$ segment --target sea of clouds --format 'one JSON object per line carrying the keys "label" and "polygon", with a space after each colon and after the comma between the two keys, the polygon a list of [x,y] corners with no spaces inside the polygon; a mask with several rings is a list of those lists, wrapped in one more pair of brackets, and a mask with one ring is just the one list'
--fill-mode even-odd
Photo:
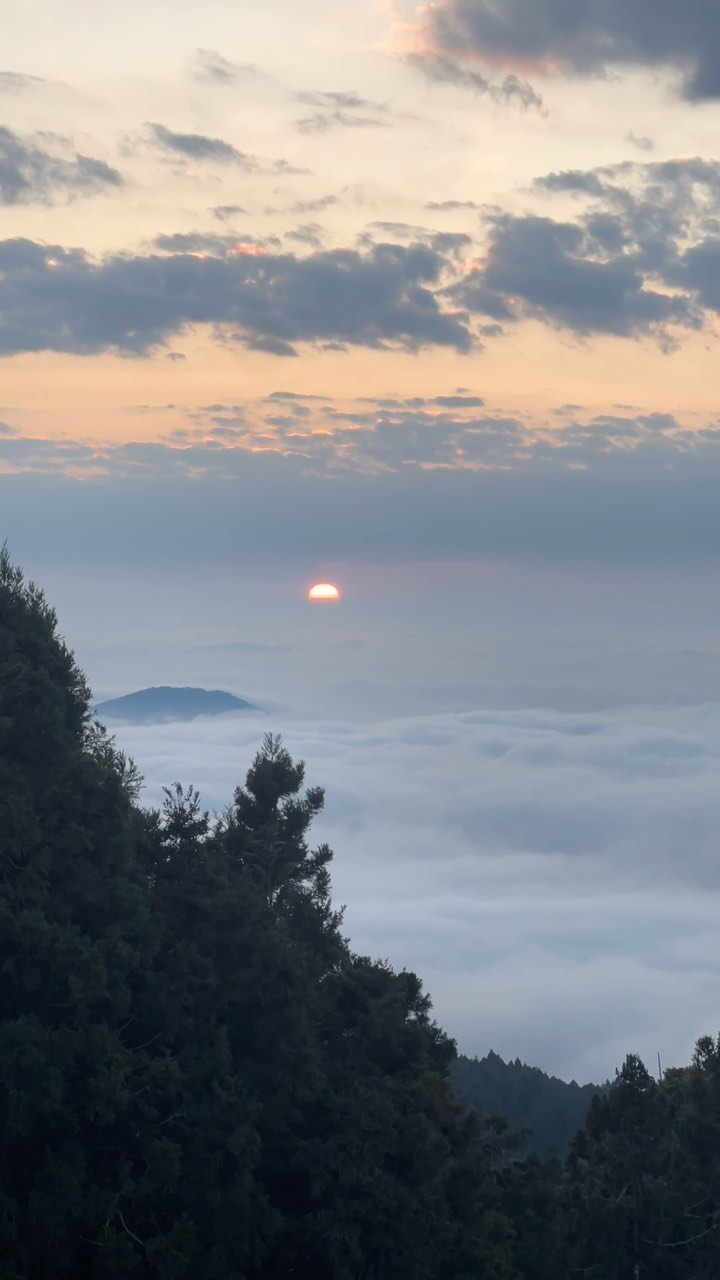
{"label": "sea of clouds", "polygon": [[346,903],[345,927],[355,950],[419,972],[432,996],[437,1018],[467,1053],[481,1055],[491,1048],[569,1078],[599,1081],[613,1074],[627,1052],[639,1052],[651,1067],[686,1063],[697,1036],[720,1029],[720,868],[717,777],[720,770],[720,703],[701,706],[627,709],[581,714],[536,710],[429,714],[360,724],[335,720],[273,722],[266,716],[232,716],[180,724],[116,727],[117,741],[133,755],[146,777],[145,804],[159,804],[162,785],[176,780],[197,785],[207,807],[220,810],[230,801],[267,729],[281,732],[290,751],[307,762],[307,782],[326,787],[326,809],[313,834],[334,847],[333,888],[335,904]]}

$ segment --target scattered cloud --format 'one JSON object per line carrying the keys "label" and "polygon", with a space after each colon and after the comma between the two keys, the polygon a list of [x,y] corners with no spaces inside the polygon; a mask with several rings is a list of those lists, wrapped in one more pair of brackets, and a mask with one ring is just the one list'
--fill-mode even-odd
{"label": "scattered cloud", "polygon": [[194,75],[196,79],[208,83],[224,86],[234,85],[258,74],[258,69],[254,64],[233,62],[217,52],[211,50],[199,49],[196,55],[194,67]]}
{"label": "scattered cloud", "polygon": [[423,206],[425,210],[444,212],[450,212],[469,209],[472,210],[477,210],[482,207],[475,202],[470,200],[445,200],[441,201],[429,201]]}
{"label": "scattered cloud", "polygon": [[0,126],[0,204],[15,205],[37,203],[46,205],[93,195],[108,189],[120,187],[124,182],[121,174],[104,161],[73,152],[65,139],[46,134],[34,139],[20,136],[4,126]]}
{"label": "scattered cloud", "polygon": [[647,153],[653,151],[656,145],[653,139],[648,136],[636,135],[631,129],[626,135],[626,140],[639,150]]}
{"label": "scattered cloud", "polygon": [[[102,492],[104,531],[82,555],[141,557],[160,537],[193,559],[231,560],[255,546],[253,531],[269,504],[276,515],[263,543],[262,558],[323,559],[330,545],[338,559],[500,559],[567,564],[714,564],[720,554],[720,533],[715,515],[720,474],[720,423],[711,420],[688,428],[667,412],[593,415],[568,409],[548,424],[485,407],[480,396],[459,392],[397,400],[339,402],[285,391],[261,401],[187,409],[165,405],[169,430],[158,439],[117,445],[82,440],[29,438],[17,432],[0,436],[0,472],[6,473],[1,505],[8,530],[20,527],[33,539],[32,515],[40,503],[66,538],[80,537]],[[237,337],[248,348],[291,358],[297,349],[281,337],[259,333]],[[132,532],[123,534],[131,491],[134,515]]]}
{"label": "scattered cloud", "polygon": [[469,90],[482,97],[486,97],[497,105],[512,105],[525,109],[544,110],[542,98],[531,84],[514,73],[509,73],[498,83],[491,81],[484,75],[463,65],[449,56],[428,50],[407,55],[406,60],[429,79],[437,83],[454,85]]}
{"label": "scattered cloud", "polygon": [[650,288],[638,262],[621,250],[609,256],[602,236],[572,222],[558,223],[547,217],[502,215],[494,220],[486,263],[453,289],[452,298],[470,311],[482,312],[498,321],[531,317],[548,320],[577,334],[608,333],[625,337],[653,334],[663,340],[672,324],[688,328],[700,327],[699,310],[686,295],[670,295],[663,289]]}
{"label": "scattered cloud", "polygon": [[158,123],[149,123],[147,127],[154,143],[170,154],[198,161],[219,162],[225,164],[235,164],[249,171],[256,171],[258,167],[257,160],[224,140],[197,133],[176,132]]}
{"label": "scattered cloud", "polygon": [[500,6],[493,0],[442,0],[426,9],[423,34],[431,54],[437,57],[511,66],[534,64],[537,73],[549,74],[558,70],[581,75],[596,75],[624,67],[669,68],[681,78],[684,96],[693,101],[720,97],[720,9],[708,0],[692,0],[679,7],[674,0],[634,0],[630,5],[618,0],[597,0],[592,4],[579,4],[574,0],[533,0],[531,15],[526,0],[505,0]]}
{"label": "scattered cloud", "polygon": [[314,249],[319,249],[322,245],[325,236],[322,227],[317,223],[313,222],[299,225],[285,233],[285,238],[293,241],[297,243],[307,245]]}
{"label": "scattered cloud", "polygon": [[526,315],[543,319],[578,334],[607,333],[630,338],[650,334],[670,351],[679,340],[679,332],[697,330],[703,322],[703,308],[714,311],[720,303],[720,291],[716,286],[720,264],[715,261],[714,247],[720,228],[716,212],[720,188],[720,163],[695,158],[643,164],[631,161],[595,169],[560,171],[535,180],[535,194],[572,196],[587,206],[574,221],[558,221],[540,214],[513,215],[495,211],[487,216],[489,240],[485,260],[452,290],[452,296],[465,308],[503,324]]}
{"label": "scattered cloud", "polygon": [[17,72],[4,71],[0,73],[0,92],[19,93],[23,92],[31,88],[46,83],[43,79],[39,77]]}
{"label": "scattered cloud", "polygon": [[450,263],[439,250],[420,244],[404,246],[383,243],[361,250],[318,251],[303,257],[270,251],[256,241],[192,234],[161,239],[167,252],[144,255],[116,254],[97,261],[85,253],[21,240],[0,241],[0,268],[4,273],[4,324],[0,331],[0,353],[52,350],[89,354],[112,349],[135,355],[147,354],[190,326],[214,325],[226,340],[248,341],[287,354],[296,343],[337,342],[369,347],[415,350],[434,345],[467,351],[473,343],[465,316],[444,309],[438,295]]}
{"label": "scattered cloud", "polygon": [[317,91],[302,91],[295,95],[298,100],[321,109],[342,110],[365,110],[382,111],[387,108],[383,104],[367,99],[351,91],[337,91],[333,92]]}
{"label": "scattered cloud", "polygon": [[210,211],[215,219],[219,221],[228,221],[239,215],[247,214],[247,209],[242,206],[235,204],[221,205],[212,207]]}
{"label": "scattered cloud", "polygon": [[296,202],[290,206],[290,212],[297,213],[321,212],[340,203],[340,198],[332,194],[326,194],[326,195],[312,199]]}
{"label": "scattered cloud", "polygon": [[[149,254],[118,253],[97,261],[82,251],[18,240],[0,243],[7,314],[0,335],[0,354],[49,349],[87,354],[106,350],[145,355],[191,326],[208,325],[218,338],[287,357],[305,342],[338,349],[348,345],[416,351],[433,345],[465,352],[529,317],[583,338],[601,333],[623,338],[650,337],[668,352],[720,310],[720,162],[690,158],[657,162],[628,161],[595,169],[558,171],[537,179],[528,193],[537,209],[520,215],[496,208],[485,210],[482,251],[473,254],[473,239],[466,233],[436,231],[397,221],[374,220],[352,248],[321,249],[323,228],[311,218],[287,229],[286,238],[299,246],[297,253],[283,250],[281,237],[197,231],[158,235]],[[104,165],[79,159],[61,172],[63,181],[97,183],[108,179]],[[230,144],[194,134],[172,134],[179,148],[210,156]],[[11,165],[5,173],[5,200],[23,198],[22,175]],[[290,205],[294,213],[333,207],[339,197],[326,195]],[[578,213],[558,220],[545,211],[550,200],[576,201]],[[41,165],[34,198],[51,197]],[[249,161],[230,147],[244,167]],[[224,215],[233,206],[216,206]]]}
{"label": "scattered cloud", "polygon": [[323,134],[337,128],[354,129],[388,127],[392,113],[386,104],[368,100],[353,92],[328,92],[306,91],[295,94],[297,100],[316,109],[313,113],[298,120],[295,126],[302,132],[312,134]]}

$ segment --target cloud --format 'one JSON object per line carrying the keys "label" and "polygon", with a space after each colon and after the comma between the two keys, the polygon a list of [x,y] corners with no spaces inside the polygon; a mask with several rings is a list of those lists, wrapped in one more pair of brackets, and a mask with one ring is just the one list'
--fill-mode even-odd
{"label": "cloud", "polygon": [[311,114],[298,120],[295,125],[301,132],[322,134],[337,128],[353,129],[388,127],[392,113],[387,105],[364,98],[354,92],[346,91],[330,92],[306,91],[295,94],[296,99],[318,109]]}
{"label": "cloud", "polygon": [[43,79],[39,77],[16,72],[4,71],[0,73],[0,92],[20,93],[37,86],[46,83]]}
{"label": "cloud", "polygon": [[464,201],[456,200],[444,200],[442,201],[429,201],[423,207],[427,210],[445,212],[449,212],[467,209],[478,210],[481,206],[475,202],[468,200]]}
{"label": "cloud", "polygon": [[387,127],[388,121],[375,117],[361,116],[337,110],[330,112],[319,112],[300,119],[295,123],[298,130],[307,134],[323,134],[338,128],[350,129],[379,128]]}
{"label": "cloud", "polygon": [[593,169],[554,172],[536,180],[532,190],[542,196],[571,196],[588,206],[573,220],[558,221],[539,213],[517,215],[491,211],[486,218],[489,239],[484,260],[451,289],[451,296],[471,312],[481,313],[502,324],[529,315],[579,334],[608,333],[623,337],[653,336],[669,351],[679,340],[680,332],[697,330],[703,322],[703,308],[714,311],[720,303],[720,292],[715,287],[720,265],[713,257],[712,244],[718,232],[717,203],[720,192],[720,164],[692,158],[643,164],[631,161]]}
{"label": "cloud", "polygon": [[513,105],[525,109],[544,110],[542,98],[530,84],[513,73],[507,74],[500,83],[492,82],[482,74],[463,66],[457,61],[443,54],[428,50],[424,52],[407,55],[406,61],[420,71],[430,80],[438,83],[455,85],[467,89],[500,105]]}
{"label": "cloud", "polygon": [[297,358],[299,353],[290,343],[280,338],[268,336],[248,336],[240,338],[247,350],[262,352],[284,358]]}
{"label": "cloud", "polygon": [[201,49],[196,53],[194,73],[196,79],[205,82],[223,86],[234,85],[258,74],[258,68],[253,64],[239,64],[227,59],[216,51]]}
{"label": "cloud", "polygon": [[635,336],[646,333],[661,336],[670,324],[699,328],[699,314],[689,299],[649,287],[638,261],[621,252],[609,257],[599,236],[576,224],[556,222],[546,217],[503,215],[494,221],[487,260],[482,269],[453,290],[453,297],[468,310],[482,312],[498,320],[528,316],[551,320],[563,328],[582,334],[609,333],[621,336]]}
{"label": "cloud", "polygon": [[247,214],[247,209],[242,206],[234,204],[222,205],[212,207],[210,211],[215,219],[219,221],[228,221],[240,214]]}
{"label": "cloud", "polygon": [[36,203],[45,205],[93,195],[108,189],[121,187],[123,180],[121,174],[102,160],[76,153],[67,158],[64,139],[57,139],[49,135],[41,135],[42,141],[56,145],[54,150],[40,144],[40,138],[36,141],[23,137],[0,125],[0,204],[15,205]]}
{"label": "cloud", "polygon": [[377,348],[390,347],[416,351],[430,344],[468,351],[473,340],[463,314],[445,312],[437,296],[450,263],[441,252],[426,245],[376,245],[365,250],[319,251],[304,257],[272,252],[250,240],[226,245],[225,239],[193,235],[166,242],[171,252],[144,255],[116,254],[97,262],[79,250],[68,250],[20,239],[0,242],[0,268],[4,273],[0,353],[51,350],[90,354],[111,349],[142,356],[192,325],[216,325],[226,337],[278,345],[285,352],[296,343],[332,341]]}
{"label": "cloud", "polygon": [[451,395],[439,395],[432,398],[429,403],[440,406],[444,408],[479,408],[484,406],[485,402],[481,397],[473,396],[465,394],[455,394]]}
{"label": "cloud", "polygon": [[626,140],[639,150],[645,152],[650,152],[654,150],[656,145],[653,139],[647,136],[638,136],[630,129],[626,135]]}
{"label": "cloud", "polygon": [[296,213],[321,212],[340,203],[339,197],[332,194],[328,194],[314,199],[299,201],[290,206],[290,211]]}
{"label": "cloud", "polygon": [[314,222],[299,225],[285,233],[285,238],[294,241],[298,243],[307,245],[314,249],[319,249],[323,243],[324,233],[320,224]]}
{"label": "cloud", "polygon": [[[145,355],[191,326],[210,325],[218,341],[250,342],[252,348],[288,355],[304,342],[339,348],[349,345],[416,351],[432,345],[467,351],[510,326],[532,318],[585,338],[600,333],[633,339],[649,336],[668,352],[720,310],[720,163],[696,158],[649,163],[630,161],[589,170],[558,171],[537,179],[528,193],[537,211],[518,214],[492,208],[484,215],[485,246],[471,258],[472,239],[466,234],[433,231],[398,222],[375,222],[359,238],[355,248],[319,249],[320,229],[312,220],[287,230],[308,253],[282,252],[280,238],[197,231],[160,235],[151,254],[112,254],[98,261],[81,251],[17,240],[0,244],[5,279],[0,354],[49,349],[87,354],[108,350]],[[331,207],[337,196],[294,202],[293,211]],[[565,218],[557,219],[545,212],[549,200],[563,199]],[[577,214],[568,216],[568,200],[577,202]]]}
{"label": "cloud", "polygon": [[259,167],[256,159],[243,152],[224,140],[197,133],[175,132],[158,123],[148,123],[148,128],[154,142],[164,150],[172,154],[199,161],[219,162],[225,164],[235,164],[249,171],[254,171]]}
{"label": "cloud", "polygon": [[[659,1049],[667,1065],[687,1062],[695,1037],[714,1028],[718,971],[717,771],[720,764],[720,706],[565,715],[556,712],[471,710],[358,725],[341,720],[296,721],[286,713],[271,719],[293,753],[307,760],[308,782],[326,786],[327,806],[314,834],[334,847],[334,900],[347,903],[346,926],[354,948],[419,971],[434,998],[436,1016],[469,1053],[495,1050],[577,1079],[601,1081],[633,1050],[651,1062]],[[228,801],[267,725],[240,720],[122,729],[119,742],[135,756],[148,781],[148,801],[160,801],[160,787],[176,778],[199,785],[205,803],[219,808]],[[297,651],[289,660],[302,668],[303,654]]]}
{"label": "cloud", "polygon": [[362,110],[384,111],[385,105],[363,97],[352,91],[337,91],[333,92],[317,91],[302,91],[295,95],[298,100],[321,109]]}
{"label": "cloud", "polygon": [[[58,531],[53,548],[59,556],[150,564],[181,555],[191,563],[243,563],[249,555],[268,563],[325,561],[329,547],[337,560],[450,560],[497,559],[538,564],[656,566],[715,563],[720,553],[716,508],[720,469],[720,425],[712,420],[695,430],[684,429],[670,413],[586,415],[568,409],[561,423],[535,422],[488,409],[477,396],[458,393],[410,400],[337,402],[286,391],[262,401],[187,409],[165,405],[168,433],[159,439],[123,444],[30,438],[17,432],[0,441],[0,500],[4,530],[35,548],[48,542],[32,516],[40,508]],[[291,358],[296,348],[278,338],[244,335],[246,346]],[[254,531],[269,508],[275,513],[259,547]],[[132,503],[133,527],[127,527],[127,503]],[[88,525],[97,529],[90,544],[85,536]]]}
{"label": "cloud", "polygon": [[681,77],[685,96],[692,100],[720,97],[720,10],[709,0],[691,0],[680,7],[675,0],[636,0],[630,5],[621,0],[598,0],[580,5],[574,0],[533,0],[531,12],[525,0],[503,0],[502,6],[491,0],[441,0],[426,11],[425,36],[431,51],[444,57],[510,66],[535,64],[537,72],[549,73],[558,69],[581,75],[596,74],[627,66],[671,69]]}
{"label": "cloud", "polygon": [[[153,442],[115,446],[82,444],[91,465],[103,460],[110,474],[120,477],[134,474],[141,460],[151,473],[157,465],[165,475],[233,477],[249,465],[247,453],[297,461],[308,475],[408,473],[413,468],[479,473],[521,473],[548,478],[574,472],[579,485],[582,473],[599,472],[612,484],[621,473],[642,475],[654,469],[675,473],[679,486],[685,469],[689,477],[699,470],[707,474],[720,468],[720,427],[714,421],[694,430],[685,429],[670,413],[585,415],[575,406],[564,406],[561,426],[488,411],[482,397],[462,392],[401,400],[364,398],[341,405],[328,398],[276,391],[262,401],[228,405],[217,403],[184,411],[172,404],[161,407],[187,423]],[[23,436],[14,428],[6,428],[12,439],[3,456],[17,465],[34,467],[38,449],[49,465],[61,471],[70,442]],[[247,337],[242,340],[252,348],[294,354],[280,343]],[[135,406],[133,412],[149,412],[154,406]]]}

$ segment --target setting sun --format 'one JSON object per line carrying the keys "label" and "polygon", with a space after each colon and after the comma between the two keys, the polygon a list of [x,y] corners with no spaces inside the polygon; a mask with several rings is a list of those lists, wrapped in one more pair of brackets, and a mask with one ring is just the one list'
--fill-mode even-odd
{"label": "setting sun", "polygon": [[341,594],[337,586],[329,583],[319,583],[312,586],[308,592],[308,599],[311,601],[336,602],[340,600]]}

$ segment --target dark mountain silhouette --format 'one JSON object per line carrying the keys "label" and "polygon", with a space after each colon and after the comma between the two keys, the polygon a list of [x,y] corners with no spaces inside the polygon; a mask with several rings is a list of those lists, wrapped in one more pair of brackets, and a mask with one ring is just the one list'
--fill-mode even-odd
{"label": "dark mountain silhouette", "polygon": [[186,687],[161,686],[146,689],[100,703],[94,710],[101,719],[116,720],[137,723],[148,723],[166,720],[186,721],[203,716],[213,716],[240,712],[259,711],[258,707],[225,691]]}

